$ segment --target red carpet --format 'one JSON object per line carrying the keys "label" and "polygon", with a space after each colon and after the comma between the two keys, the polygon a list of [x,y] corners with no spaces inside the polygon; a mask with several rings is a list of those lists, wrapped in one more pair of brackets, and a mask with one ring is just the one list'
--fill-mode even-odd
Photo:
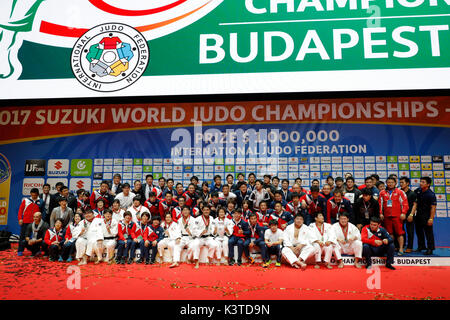
{"label": "red carpet", "polygon": [[42,258],[17,257],[15,249],[0,252],[0,299],[76,299],[80,300],[103,299],[154,299],[211,300],[222,299],[257,300],[272,299],[276,300],[301,299],[362,299],[366,300],[377,299],[450,299],[450,267],[399,267],[394,271],[381,267],[380,289],[371,289],[367,287],[367,281],[371,274],[366,273],[366,269],[356,269],[352,266],[347,266],[342,269],[327,270],[323,269],[316,270],[310,265],[306,271],[296,270],[284,265],[278,268],[272,266],[266,270],[258,266],[202,266],[196,271],[192,265],[183,264],[179,268],[169,269],[168,264],[148,266],[144,265],[96,265],[92,263],[81,267],[81,289],[67,289],[67,269],[68,263],[52,263]]}

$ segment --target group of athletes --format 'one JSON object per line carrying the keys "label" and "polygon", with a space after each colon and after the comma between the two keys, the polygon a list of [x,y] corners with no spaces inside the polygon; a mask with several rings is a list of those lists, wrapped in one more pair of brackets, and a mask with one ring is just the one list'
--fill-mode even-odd
{"label": "group of athletes", "polygon": [[[121,183],[121,177],[118,173],[111,181],[105,181],[91,193],[82,189],[73,194],[61,183],[56,184],[56,194],[50,194],[50,185],[44,185],[42,193],[37,189],[32,189],[29,197],[23,199],[18,212],[18,221],[21,229],[17,256],[22,256],[25,249],[30,250],[33,257],[48,256],[50,261],[71,262],[75,257],[80,265],[86,265],[88,261],[123,264],[141,263],[152,264],[170,259],[170,267],[180,266],[183,249],[187,249],[186,259],[198,268],[202,247],[207,250],[208,263],[241,265],[244,255],[250,264],[255,264],[255,252],[260,252],[264,267],[268,267],[276,256],[275,266],[280,266],[282,262],[299,269],[305,269],[308,261],[313,261],[314,267],[332,269],[331,258],[335,257],[338,269],[344,266],[342,254],[354,256],[354,266],[360,269],[363,256],[368,269],[372,264],[371,256],[386,256],[386,267],[393,269],[394,256],[412,252],[415,234],[418,242],[417,250],[429,255],[434,251],[433,223],[436,210],[436,197],[431,188],[431,177],[420,178],[420,187],[412,192],[409,178],[390,175],[384,184],[376,174],[365,178],[365,185],[357,186],[351,174],[335,178],[329,176],[321,189],[319,180],[313,180],[309,190],[304,189],[299,177],[290,188],[289,181],[265,175],[263,180],[256,179],[255,174],[249,174],[246,181],[244,174],[239,174],[236,182],[233,175],[228,175],[224,184],[220,175],[215,176],[213,184],[201,183],[195,175],[187,188],[171,179],[160,178],[155,185],[151,174],[147,175],[144,184],[136,180],[132,189],[129,183]],[[136,259],[136,249],[140,250],[139,259]],[[169,251],[169,258],[165,256],[165,248]]]}

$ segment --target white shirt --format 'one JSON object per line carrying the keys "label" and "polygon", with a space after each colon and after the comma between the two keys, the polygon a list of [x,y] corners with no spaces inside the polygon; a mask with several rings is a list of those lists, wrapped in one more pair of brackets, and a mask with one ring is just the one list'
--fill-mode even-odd
{"label": "white shirt", "polygon": [[119,221],[123,220],[123,216],[125,212],[125,210],[121,209],[120,208],[118,212],[114,212],[114,210],[112,214],[112,219],[118,222],[121,222]]}
{"label": "white shirt", "polygon": [[267,190],[263,188],[261,191],[259,191],[255,189],[250,195],[249,200],[250,198],[252,202],[253,200],[253,204],[255,208],[259,208],[259,205],[261,201],[266,200],[266,201],[270,200],[270,196],[267,191]]}
{"label": "white shirt", "polygon": [[123,192],[121,192],[114,198],[120,201],[120,206],[122,209],[126,209],[133,205],[133,198],[137,195],[133,194],[135,193],[129,192],[128,196],[125,196]]}
{"label": "white shirt", "polygon": [[228,196],[225,197],[224,193],[222,192],[219,193],[219,198],[222,198],[226,200],[233,199],[235,199],[237,197],[236,194],[235,194],[231,192],[229,192]]}
{"label": "white shirt", "polygon": [[264,238],[272,243],[279,241],[281,239],[283,239],[283,231],[277,228],[277,230],[274,234],[270,228],[265,231]]}
{"label": "white shirt", "polygon": [[150,214],[149,210],[145,207],[141,205],[139,207],[135,208],[133,206],[129,207],[127,211],[131,212],[132,216],[132,221],[136,223],[137,223],[139,219],[140,221],[140,217],[142,213],[146,212]]}

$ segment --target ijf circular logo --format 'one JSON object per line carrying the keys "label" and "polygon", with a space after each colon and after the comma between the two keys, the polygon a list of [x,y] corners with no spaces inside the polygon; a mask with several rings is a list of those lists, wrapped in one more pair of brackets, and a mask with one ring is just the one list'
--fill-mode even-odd
{"label": "ijf circular logo", "polygon": [[71,64],[72,70],[77,80],[86,87],[93,90],[103,92],[111,92],[123,89],[135,83],[144,73],[148,65],[150,53],[146,39],[141,33],[132,27],[119,23],[107,23],[96,26],[80,37],[73,48],[71,56]]}

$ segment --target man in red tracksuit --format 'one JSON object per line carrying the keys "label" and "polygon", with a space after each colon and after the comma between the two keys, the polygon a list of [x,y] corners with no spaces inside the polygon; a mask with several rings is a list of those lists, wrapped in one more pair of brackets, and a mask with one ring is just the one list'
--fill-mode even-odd
{"label": "man in red tracksuit", "polygon": [[387,179],[387,189],[380,192],[378,201],[380,206],[380,216],[381,220],[384,220],[384,225],[388,233],[396,235],[399,245],[399,255],[403,255],[404,239],[403,220],[405,220],[409,207],[407,196],[402,190],[396,187],[397,182],[395,178],[391,177]]}
{"label": "man in red tracksuit", "polygon": [[37,188],[33,188],[30,192],[31,198],[24,198],[19,208],[18,216],[18,220],[21,231],[20,230],[20,235],[18,252],[18,256],[22,256],[25,247],[24,245],[25,235],[29,225],[33,222],[33,217],[36,212],[41,212],[40,207],[44,205],[43,200],[39,199],[39,191]]}

